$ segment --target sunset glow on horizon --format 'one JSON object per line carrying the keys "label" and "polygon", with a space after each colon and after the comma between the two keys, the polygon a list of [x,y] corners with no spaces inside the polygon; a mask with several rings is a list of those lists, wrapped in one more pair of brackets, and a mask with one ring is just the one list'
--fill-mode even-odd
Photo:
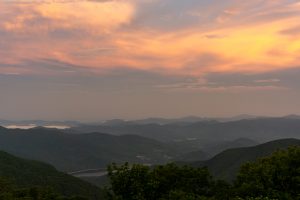
{"label": "sunset glow on horizon", "polygon": [[[287,114],[295,110],[296,104],[289,101],[299,96],[298,80],[291,81],[287,74],[293,74],[300,69],[300,0],[255,0],[251,1],[233,0],[218,1],[214,0],[46,0],[0,0],[0,81],[4,93],[18,99],[17,91],[48,93],[37,97],[37,113],[30,118],[43,116],[47,109],[43,110],[48,105],[59,110],[64,107],[65,118],[76,115],[72,109],[76,108],[89,111],[97,107],[97,99],[107,105],[111,98],[120,98],[114,91],[134,93],[136,101],[129,98],[123,102],[114,102],[110,111],[105,110],[107,106],[99,107],[97,112],[82,119],[97,119],[99,112],[103,112],[102,118],[109,113],[109,117],[124,117],[132,118],[143,117],[148,111],[143,112],[136,110],[132,113],[126,110],[134,102],[142,108],[148,103],[138,104],[150,95],[157,98],[158,107],[165,105],[164,95],[168,94],[181,96],[183,92],[188,96],[186,100],[181,100],[166,108],[166,116],[178,116],[187,114],[193,110],[192,106],[185,111],[172,112],[181,102],[188,103],[194,98],[192,105],[196,105],[198,101],[203,100],[202,108],[192,114],[217,115],[236,114],[253,111],[258,115],[260,111],[270,114]],[[250,108],[231,111],[236,103],[226,95],[242,93],[253,96],[258,95],[262,91],[271,92],[269,97],[253,97],[253,101],[244,103]],[[272,112],[279,102],[275,102],[263,111],[263,99],[273,98],[280,95],[278,91],[288,93],[285,99],[276,98],[280,101],[294,105],[287,110],[282,109]],[[230,111],[217,106],[217,110],[209,111],[205,109],[218,103],[210,104],[215,97],[228,103]],[[15,103],[24,109],[33,102],[32,96]],[[2,117],[15,118],[24,116],[15,114],[6,114]],[[64,100],[44,100],[53,98],[53,92]],[[49,81],[47,86],[40,88],[36,87],[43,81]],[[65,104],[73,98],[79,98],[80,102]],[[8,101],[4,99],[5,108],[14,106]],[[48,118],[56,118],[60,112],[49,114]],[[84,101],[80,96],[86,92],[89,99]],[[159,107],[156,111],[148,115],[161,115]],[[129,84],[126,88],[120,79]],[[22,90],[17,84],[25,85]]]}

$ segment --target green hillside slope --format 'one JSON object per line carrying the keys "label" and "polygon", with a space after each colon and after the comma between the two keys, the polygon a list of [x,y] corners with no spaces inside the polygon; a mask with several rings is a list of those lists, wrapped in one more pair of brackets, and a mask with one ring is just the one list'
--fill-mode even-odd
{"label": "green hillside slope", "polygon": [[70,134],[61,132],[57,130],[38,129],[24,130],[11,130],[2,128],[0,131],[0,150],[2,150],[17,156],[30,159],[43,161],[54,166],[59,170],[69,172],[94,168],[102,168],[113,162],[120,163],[126,162],[150,164],[165,163],[178,153],[174,146],[161,143],[155,140],[132,135],[116,136],[105,134],[96,133],[86,134]]}
{"label": "green hillside slope", "polygon": [[5,152],[0,151],[0,177],[5,179],[17,186],[21,188],[38,187],[47,188],[51,188],[56,192],[62,195],[67,196],[73,196],[75,195],[88,197],[90,199],[102,199],[102,191],[98,188],[88,183],[76,178],[58,171],[50,165],[41,162],[29,160],[22,159],[11,155]]}
{"label": "green hillside slope", "polygon": [[191,163],[192,166],[198,167],[203,166],[207,166],[210,171],[215,177],[223,179],[230,180],[234,179],[241,165],[247,162],[255,161],[258,158],[268,156],[278,149],[285,149],[290,146],[300,146],[300,140],[296,139],[282,139],[278,140],[251,147],[238,148],[226,150],[209,160],[196,162]]}

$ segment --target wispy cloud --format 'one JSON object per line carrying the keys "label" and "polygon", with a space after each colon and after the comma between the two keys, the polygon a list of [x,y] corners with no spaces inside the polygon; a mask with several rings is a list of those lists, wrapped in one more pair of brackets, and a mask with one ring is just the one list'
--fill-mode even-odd
{"label": "wispy cloud", "polygon": [[297,0],[239,1],[234,0],[224,1],[168,0],[164,1],[158,0],[121,0],[61,0],[11,1],[0,1],[0,34],[2,39],[0,43],[0,55],[2,62],[11,65],[17,65],[26,60],[39,60],[47,58],[85,67],[90,70],[99,69],[106,70],[118,68],[126,68],[146,70],[169,74],[182,74],[198,76],[213,72],[232,72],[255,73],[283,69],[299,65],[300,40],[296,37],[288,37],[298,35],[300,6]]}
{"label": "wispy cloud", "polygon": [[280,82],[280,79],[266,79],[264,80],[256,80],[253,82],[260,83],[276,83]]}

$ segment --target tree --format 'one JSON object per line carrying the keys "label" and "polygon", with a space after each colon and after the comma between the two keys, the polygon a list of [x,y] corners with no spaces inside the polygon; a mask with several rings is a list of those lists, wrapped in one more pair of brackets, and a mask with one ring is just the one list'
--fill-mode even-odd
{"label": "tree", "polygon": [[111,190],[115,196],[114,198],[125,200],[148,200],[169,199],[171,194],[171,196],[183,194],[187,196],[211,196],[211,187],[213,184],[213,180],[206,168],[194,168],[186,166],[182,167],[173,164],[169,164],[152,168],[141,165],[134,165],[130,166],[127,162],[125,165],[118,166],[115,164],[109,166],[108,170],[111,183]]}
{"label": "tree", "polygon": [[236,189],[239,196],[244,197],[257,197],[261,196],[283,200],[291,200],[300,199],[300,147],[291,147],[287,150],[279,150],[275,152],[272,156],[260,159],[255,162],[244,164],[241,168],[235,182]]}
{"label": "tree", "polygon": [[149,180],[149,174],[150,168],[145,166],[139,165],[135,165],[131,166],[130,167],[128,163],[125,163],[125,164],[121,166],[117,166],[116,164],[113,164],[108,167],[108,174],[110,178],[111,185],[111,189],[116,196],[114,198],[118,198],[126,200],[141,200],[145,199],[145,196],[147,187]]}
{"label": "tree", "polygon": [[54,192],[50,189],[48,188],[38,187],[34,187],[22,188],[15,185],[10,182],[10,181],[3,178],[0,178],[0,200],[87,200],[86,198],[74,196],[75,197],[64,197]]}
{"label": "tree", "polygon": [[131,165],[127,164],[119,166],[114,164],[108,168],[111,185],[110,191],[111,199],[118,200],[300,200],[300,147],[292,147],[286,150],[281,150],[277,151],[272,155],[268,157],[259,159],[254,162],[245,164],[241,167],[238,175],[233,185],[221,180],[214,181],[206,168],[194,168],[187,166],[178,166],[174,164],[169,164],[160,166],[150,167],[139,165]]}

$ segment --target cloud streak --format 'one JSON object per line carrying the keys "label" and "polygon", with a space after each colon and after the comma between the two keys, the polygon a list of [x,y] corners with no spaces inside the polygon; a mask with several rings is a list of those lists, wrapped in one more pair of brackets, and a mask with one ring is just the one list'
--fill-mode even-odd
{"label": "cloud streak", "polygon": [[190,0],[186,1],[172,0],[162,1],[158,0],[90,1],[76,0],[48,1],[23,1],[1,1],[0,35],[3,39],[0,44],[0,58],[8,64],[23,65],[22,61],[26,59],[37,60],[48,58],[80,66],[84,66],[88,69],[104,69],[127,68],[147,70],[172,74],[198,75],[213,72],[233,72],[252,73],[276,70],[299,65],[300,40],[294,36],[299,35],[300,6],[298,1],[288,0],[275,0],[262,1],[258,0],[247,2],[238,0],[218,1],[200,1]]}
{"label": "cloud streak", "polygon": [[299,111],[300,85],[299,79],[300,69],[300,3],[296,0],[254,0],[250,1],[234,0],[68,0],[7,0],[0,2],[0,102],[1,118],[34,118],[98,120],[100,115],[103,119],[118,117],[133,118],[155,116],[210,115],[259,114],[283,115]]}

